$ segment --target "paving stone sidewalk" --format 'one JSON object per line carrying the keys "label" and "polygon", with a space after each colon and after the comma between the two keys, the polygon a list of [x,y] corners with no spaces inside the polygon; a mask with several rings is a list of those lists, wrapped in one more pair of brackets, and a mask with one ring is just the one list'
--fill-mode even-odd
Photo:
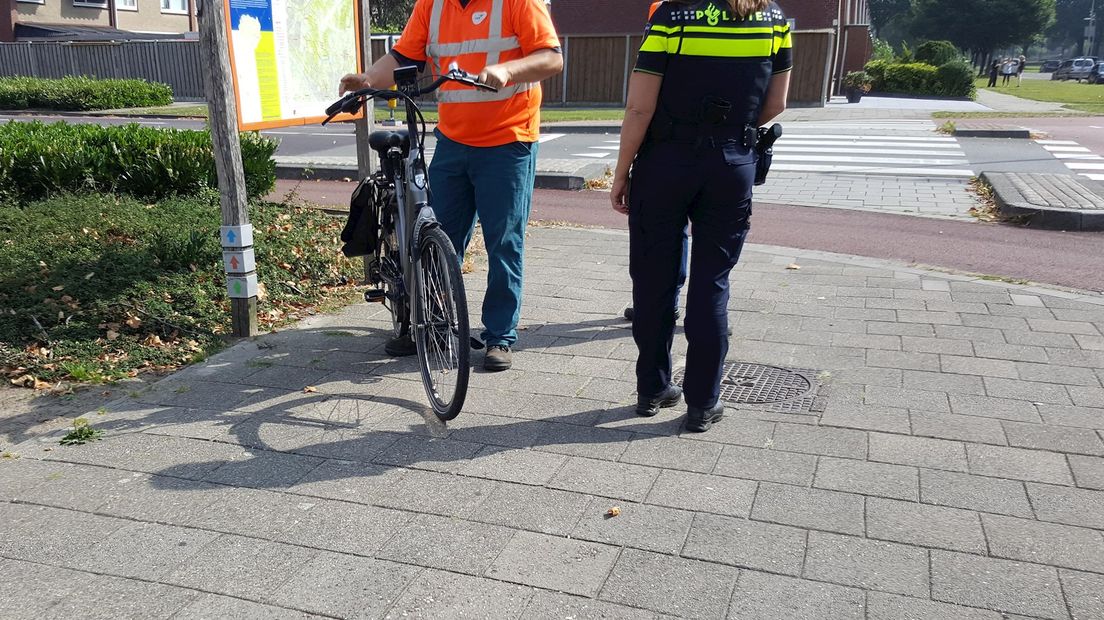
{"label": "paving stone sidewalk", "polygon": [[[752,246],[734,276],[731,360],[812,370],[820,399],[804,412],[743,405],[703,436],[681,432],[682,406],[645,420],[632,412],[634,344],[619,314],[629,297],[624,234],[572,229],[534,229],[529,240],[524,328],[514,370],[494,376],[475,371],[466,411],[447,427],[430,419],[414,361],[388,359],[381,350],[389,322],[378,307],[358,306],[237,347],[87,415],[104,439],[68,448],[8,418],[0,462],[0,612],[4,618],[704,618],[1104,619],[1104,304],[1074,292],[1014,286],[849,257]],[[473,309],[480,305],[482,272],[469,279]]]}

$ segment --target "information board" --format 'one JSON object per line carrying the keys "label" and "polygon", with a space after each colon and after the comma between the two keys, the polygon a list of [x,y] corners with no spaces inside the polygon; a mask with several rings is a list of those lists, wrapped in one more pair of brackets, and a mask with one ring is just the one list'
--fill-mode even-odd
{"label": "information board", "polygon": [[324,109],[337,99],[340,78],[346,74],[362,71],[360,48],[361,42],[358,0],[224,0],[238,114],[238,126],[242,131],[318,123],[325,118]]}

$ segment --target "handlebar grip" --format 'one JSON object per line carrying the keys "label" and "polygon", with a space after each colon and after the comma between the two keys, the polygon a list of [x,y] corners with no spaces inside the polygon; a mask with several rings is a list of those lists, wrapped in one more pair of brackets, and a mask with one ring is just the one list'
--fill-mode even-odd
{"label": "handlebar grip", "polygon": [[334,116],[339,113],[342,108],[347,100],[347,95],[338,101],[332,104],[327,108],[325,112],[327,116]]}

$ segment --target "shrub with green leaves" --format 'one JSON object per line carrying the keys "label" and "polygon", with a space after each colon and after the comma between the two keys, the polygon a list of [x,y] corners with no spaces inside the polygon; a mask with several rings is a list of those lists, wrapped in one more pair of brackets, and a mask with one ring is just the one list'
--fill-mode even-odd
{"label": "shrub with green leaves", "polygon": [[[145,370],[168,369],[194,361],[218,350],[232,329],[219,240],[220,213],[218,193],[207,189],[198,197],[168,199],[152,205],[132,198],[99,194],[65,195],[0,210],[0,375],[25,376],[51,383],[63,379],[82,382],[105,382]],[[303,317],[328,300],[345,300],[364,266],[341,255],[339,238],[342,222],[315,209],[282,204],[252,203],[249,211],[254,228],[258,275],[266,290],[258,305],[262,327],[282,325]]]}
{"label": "shrub with green leaves", "polygon": [[926,63],[937,67],[945,65],[953,61],[961,59],[962,55],[954,44],[948,41],[927,41],[918,47],[915,53],[915,58],[916,62]]}
{"label": "shrub with green leaves", "polygon": [[972,98],[976,95],[975,72],[971,64],[963,59],[957,59],[937,67],[937,82],[940,95],[951,97],[967,97]]}
{"label": "shrub with green leaves", "polygon": [[[206,131],[163,129],[135,125],[111,126],[10,122],[0,126],[0,194],[22,202],[64,192],[100,191],[130,195],[149,201],[176,195],[193,195],[205,188],[217,188],[217,177],[210,133]],[[252,132],[240,136],[248,196],[252,198],[262,197],[275,186],[275,142]]]}
{"label": "shrub with green leaves", "polygon": [[886,69],[884,77],[884,87],[886,92],[914,94],[935,94],[937,75],[937,68],[931,65],[919,63],[889,65]]}
{"label": "shrub with green leaves", "polygon": [[27,77],[0,78],[0,109],[15,110],[38,109],[68,111],[88,111],[140,107],[164,106],[173,102],[173,91],[167,84],[149,82],[138,79],[99,79],[72,76],[59,79],[46,79]]}

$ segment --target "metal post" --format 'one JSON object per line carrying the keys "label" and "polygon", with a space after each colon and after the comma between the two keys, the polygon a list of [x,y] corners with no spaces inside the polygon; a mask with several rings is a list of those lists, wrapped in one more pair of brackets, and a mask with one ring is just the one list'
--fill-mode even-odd
{"label": "metal post", "polygon": [[233,335],[237,337],[251,337],[258,333],[257,308],[258,285],[253,247],[253,232],[250,224],[241,149],[237,125],[237,105],[233,88],[225,13],[222,0],[202,0],[199,6],[200,41],[211,133],[219,187],[221,192],[222,227],[220,232],[227,275],[227,288],[232,307]]}

